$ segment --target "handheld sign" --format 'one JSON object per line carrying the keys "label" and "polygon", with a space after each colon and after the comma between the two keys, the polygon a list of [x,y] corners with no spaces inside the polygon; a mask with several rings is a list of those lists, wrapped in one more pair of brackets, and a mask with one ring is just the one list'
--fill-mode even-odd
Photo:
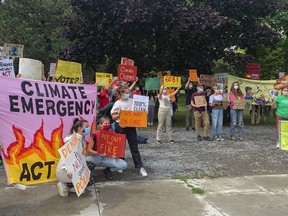
{"label": "handheld sign", "polygon": [[146,78],[145,81],[145,90],[149,91],[150,90],[158,90],[160,87],[160,79],[162,78],[156,77],[151,78],[153,77],[149,78]]}
{"label": "handheld sign", "polygon": [[56,75],[55,76],[56,82],[67,83],[79,84],[81,83],[82,69],[82,65],[80,64],[81,63],[58,60],[56,71]]}
{"label": "handheld sign", "polygon": [[197,70],[193,69],[190,69],[189,72],[189,78],[191,82],[198,82],[198,79]]}
{"label": "handheld sign", "polygon": [[85,155],[82,154],[82,143],[80,139],[76,136],[75,132],[70,139],[71,140],[67,141],[65,145],[61,147],[58,151],[61,156],[61,160],[63,160],[67,169],[68,172],[72,174],[72,182],[76,191],[76,193],[78,197],[82,194],[86,187],[89,181],[90,175],[90,170],[89,170],[86,162]]}
{"label": "handheld sign", "polygon": [[171,76],[164,76],[164,85],[167,87],[179,87],[181,84],[181,77]]}
{"label": "handheld sign", "polygon": [[147,96],[135,95],[133,96],[132,109],[134,111],[144,111],[148,112],[149,97]]}
{"label": "handheld sign", "polygon": [[119,65],[118,70],[118,78],[121,80],[126,81],[130,81],[134,82],[136,81],[137,73],[137,68],[136,66],[124,65]]}
{"label": "handheld sign", "polygon": [[282,150],[288,150],[288,121],[281,120],[280,122],[279,120],[280,126],[279,134],[280,148]]}
{"label": "handheld sign", "polygon": [[213,102],[212,107],[213,109],[226,110],[229,104],[229,103],[230,102],[226,101],[221,100],[223,101],[216,100],[214,101]]}
{"label": "handheld sign", "polygon": [[213,87],[215,84],[215,79],[213,75],[205,75],[201,74],[200,77],[200,83],[204,84],[202,85]]}
{"label": "handheld sign", "polygon": [[96,74],[95,72],[97,86],[99,86],[104,87],[109,85],[112,81],[112,77],[113,75],[109,73],[96,72]]}
{"label": "handheld sign", "polygon": [[97,146],[97,150],[98,154],[105,156],[111,157],[124,158],[125,156],[126,134],[115,133],[110,131],[100,130],[99,132],[99,137],[97,137],[97,143],[96,141]]}
{"label": "handheld sign", "polygon": [[196,96],[194,97],[195,103],[195,105],[200,107],[205,106],[207,106],[207,102],[205,96],[203,95],[201,96]]}
{"label": "handheld sign", "polygon": [[21,74],[21,78],[27,79],[38,80],[42,80],[42,62],[37,60],[25,58],[20,58],[19,65],[19,74]]}
{"label": "handheld sign", "polygon": [[233,109],[240,109],[241,110],[245,109],[246,100],[237,99],[234,101],[234,105]]}
{"label": "handheld sign", "polygon": [[16,44],[4,43],[4,48],[2,54],[4,56],[12,56],[10,57],[14,56],[17,57],[22,58],[23,56],[24,45],[18,44]]}
{"label": "handheld sign", "polygon": [[15,77],[15,74],[14,70],[13,61],[12,59],[8,59],[6,60],[0,60],[0,76],[2,76]]}
{"label": "handheld sign", "polygon": [[119,64],[123,65],[127,65],[134,66],[134,62],[135,64],[134,60],[123,57],[121,59],[121,63]]}
{"label": "handheld sign", "polygon": [[50,63],[50,67],[49,74],[50,77],[54,77],[56,73],[56,63]]}
{"label": "handheld sign", "polygon": [[147,126],[147,112],[139,111],[129,111],[121,110],[120,113],[120,121],[119,125],[122,127],[129,127],[146,128]]}

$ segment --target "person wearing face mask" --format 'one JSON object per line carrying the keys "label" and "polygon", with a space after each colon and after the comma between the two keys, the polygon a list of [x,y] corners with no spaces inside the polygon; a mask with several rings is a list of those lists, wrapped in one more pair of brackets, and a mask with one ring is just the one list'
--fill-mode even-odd
{"label": "person wearing face mask", "polygon": [[209,100],[209,104],[212,109],[211,113],[212,119],[212,127],[213,141],[221,141],[225,140],[221,137],[222,132],[223,120],[223,106],[218,107],[220,106],[215,105],[215,101],[220,102],[218,101],[223,101],[223,97],[220,91],[220,89],[218,85],[214,85],[216,86],[213,86],[214,94],[210,95]]}
{"label": "person wearing face mask", "polygon": [[164,84],[162,87],[161,85],[160,91],[158,95],[159,106],[158,113],[158,123],[156,139],[156,143],[158,144],[162,144],[161,137],[163,130],[164,122],[166,127],[166,132],[170,143],[174,143],[174,141],[172,137],[171,120],[171,107],[170,98],[174,97],[178,92],[181,88],[183,86],[179,86],[172,94],[167,94],[167,88]]}
{"label": "person wearing face mask", "polygon": [[132,99],[134,95],[142,95],[142,92],[139,86],[138,85],[134,88],[136,89],[132,92]]}
{"label": "person wearing face mask", "polygon": [[195,101],[195,97],[203,97],[206,102],[206,93],[204,92],[204,88],[203,84],[199,83],[197,86],[197,92],[193,93],[192,97],[191,98],[191,104],[194,109],[195,123],[196,132],[198,141],[202,141],[202,138],[200,134],[200,126],[203,121],[204,127],[204,134],[203,139],[208,141],[212,141],[213,140],[210,136],[209,138],[209,130],[210,126],[209,117],[207,110],[207,102],[205,106],[200,106],[196,105]]}
{"label": "person wearing face mask", "polygon": [[106,167],[103,171],[103,172],[108,180],[113,180],[112,173],[118,170],[125,170],[127,167],[127,162],[123,160],[124,159],[101,156],[97,153],[97,139],[100,135],[100,130],[107,130],[108,132],[110,129],[110,119],[107,117],[101,117],[99,120],[99,130],[97,130],[92,134],[93,139],[90,139],[89,143],[87,147],[87,152],[89,156],[86,157],[86,160],[91,162],[97,167]]}
{"label": "person wearing face mask", "polygon": [[[272,97],[272,106],[275,108],[277,108],[276,113],[276,120],[277,134],[279,137],[280,121],[283,120],[288,120],[288,85],[281,90],[281,95],[280,95],[275,99],[276,98]],[[280,146],[279,138],[278,136],[277,144],[277,148],[281,147]]]}
{"label": "person wearing face mask", "polygon": [[236,125],[238,129],[239,140],[241,141],[245,140],[243,138],[243,129],[244,125],[243,118],[243,109],[234,109],[234,102],[237,100],[243,100],[245,99],[243,94],[239,86],[238,82],[234,82],[231,86],[229,95],[230,107],[230,120],[231,118],[230,127],[230,133],[231,137],[230,138],[232,141],[236,141],[235,132]]}
{"label": "person wearing face mask", "polygon": [[186,116],[186,130],[189,131],[189,127],[191,126],[193,131],[194,129],[195,131],[195,119],[193,109],[191,105],[191,100],[192,94],[196,92],[195,88],[194,88],[192,83],[189,78],[185,86],[186,102],[186,111],[187,109]]}
{"label": "person wearing face mask", "polygon": [[[68,172],[67,167],[64,162],[62,158],[60,158],[59,162],[56,169],[56,174],[58,181],[57,186],[58,192],[61,197],[67,197],[70,191],[71,192],[75,192],[74,185],[73,187],[72,180],[72,174]],[[83,151],[82,150],[83,157],[85,157],[86,151],[86,142],[85,135],[89,135],[90,133],[90,128],[88,122],[85,120],[80,120],[76,118],[73,122],[73,125],[71,129],[69,134],[64,138],[64,143],[68,142],[76,132],[76,136],[81,140]],[[87,165],[90,171],[92,171],[95,169],[95,165],[87,160]],[[94,184],[94,180],[91,176],[88,183],[88,186]]]}
{"label": "person wearing face mask", "polygon": [[130,89],[126,86],[122,86],[118,89],[117,89],[119,97],[119,100],[115,102],[115,103],[112,108],[111,113],[112,118],[115,122],[115,132],[118,133],[126,134],[126,138],[128,141],[129,146],[132,156],[133,161],[136,169],[139,169],[140,175],[146,178],[147,174],[147,173],[143,166],[143,165],[140,153],[138,149],[137,132],[135,127],[131,127],[121,128],[119,124],[120,120],[120,112],[121,110],[125,110],[132,111],[132,105],[133,99],[131,99],[130,94]]}

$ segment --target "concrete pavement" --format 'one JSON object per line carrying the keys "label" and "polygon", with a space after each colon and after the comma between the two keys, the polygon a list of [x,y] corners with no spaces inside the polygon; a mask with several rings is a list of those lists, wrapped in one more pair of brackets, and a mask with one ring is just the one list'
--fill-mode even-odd
{"label": "concrete pavement", "polygon": [[[79,198],[75,194],[71,194],[66,198],[60,198],[57,193],[57,189],[55,183],[43,184],[29,187],[24,191],[11,187],[0,187],[0,215],[10,216],[15,215],[28,216],[41,215],[46,216],[74,215],[95,216],[99,215],[104,216],[132,216],[136,215],[143,216],[162,216],[166,215],[193,216],[203,215],[212,216],[272,216],[286,216],[288,211],[288,175],[270,175],[268,176],[252,176],[232,178],[220,178],[212,180],[208,179],[192,179],[185,182],[178,180],[148,180],[125,182],[110,182],[98,183]],[[192,193],[191,187],[198,187],[204,189],[204,194],[200,195]]]}

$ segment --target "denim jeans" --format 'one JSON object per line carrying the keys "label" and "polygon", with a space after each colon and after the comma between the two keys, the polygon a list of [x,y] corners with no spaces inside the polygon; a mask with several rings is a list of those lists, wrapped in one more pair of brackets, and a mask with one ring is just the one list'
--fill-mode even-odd
{"label": "denim jeans", "polygon": [[148,108],[148,123],[153,123],[154,121],[155,106],[151,105],[149,105]]}
{"label": "denim jeans", "polygon": [[121,170],[125,170],[127,167],[127,162],[122,159],[118,158],[106,157],[98,155],[94,155],[96,156],[87,156],[86,159],[88,161],[90,161],[94,163],[96,167],[109,167],[111,171]]}
{"label": "denim jeans", "polygon": [[230,127],[230,135],[234,137],[235,131],[236,126],[238,128],[238,132],[239,136],[242,136],[243,134],[243,129],[244,125],[243,118],[243,110],[240,110],[230,109],[230,120],[231,118]]}
{"label": "denim jeans", "polygon": [[213,136],[222,134],[223,120],[223,110],[217,109],[212,109],[212,114],[211,112],[212,120],[212,132]]}

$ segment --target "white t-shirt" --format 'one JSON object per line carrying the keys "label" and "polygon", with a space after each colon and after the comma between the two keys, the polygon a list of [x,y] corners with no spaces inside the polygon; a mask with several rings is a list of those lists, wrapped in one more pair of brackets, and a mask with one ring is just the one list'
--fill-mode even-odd
{"label": "white t-shirt", "polygon": [[171,108],[170,97],[170,95],[162,95],[160,99],[159,95],[158,94],[159,106],[160,108],[169,109]]}
{"label": "white t-shirt", "polygon": [[[117,100],[114,104],[111,110],[111,116],[114,113],[120,113],[120,110],[132,111],[132,107],[133,99],[129,98],[128,100]],[[120,123],[120,119],[117,119],[116,122]]]}

